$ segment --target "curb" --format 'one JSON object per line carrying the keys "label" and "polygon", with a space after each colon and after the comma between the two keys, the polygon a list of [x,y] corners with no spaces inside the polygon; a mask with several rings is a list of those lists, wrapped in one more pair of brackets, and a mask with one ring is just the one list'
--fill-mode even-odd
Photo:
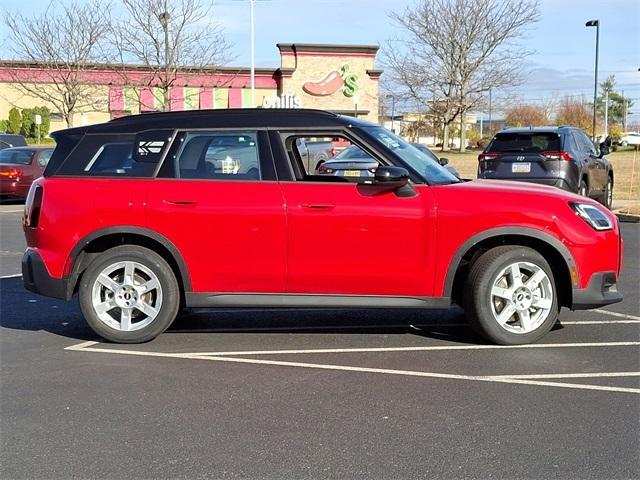
{"label": "curb", "polygon": [[615,213],[619,220],[619,222],[624,223],[640,223],[640,216],[626,214],[620,213]]}

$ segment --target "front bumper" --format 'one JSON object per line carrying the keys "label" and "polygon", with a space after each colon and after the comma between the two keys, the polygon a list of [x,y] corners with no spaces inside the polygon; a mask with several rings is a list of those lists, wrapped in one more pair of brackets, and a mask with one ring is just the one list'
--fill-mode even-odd
{"label": "front bumper", "polygon": [[65,278],[62,279],[51,277],[41,257],[35,250],[27,249],[24,254],[22,260],[22,275],[24,287],[30,291],[42,295],[67,300],[71,298],[71,292],[69,292],[69,281]]}
{"label": "front bumper", "polygon": [[618,291],[616,281],[616,274],[613,272],[600,272],[593,275],[588,285],[585,289],[573,289],[573,297],[571,309],[578,310],[595,308],[615,303],[622,301],[623,297],[622,293]]}

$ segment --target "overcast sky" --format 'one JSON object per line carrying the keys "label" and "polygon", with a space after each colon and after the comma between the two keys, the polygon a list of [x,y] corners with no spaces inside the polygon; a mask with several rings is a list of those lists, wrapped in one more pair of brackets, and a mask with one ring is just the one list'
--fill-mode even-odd
{"label": "overcast sky", "polygon": [[[593,80],[595,29],[584,27],[585,20],[600,18],[600,78],[615,74],[619,88],[635,100],[636,107],[631,110],[640,112],[640,0],[541,0],[541,20],[531,28],[525,41],[527,48],[536,52],[529,58],[527,67],[531,70],[527,83],[517,92],[522,99],[540,102],[553,96],[584,94],[587,99],[593,95]],[[398,32],[387,16],[391,10],[402,11],[416,0],[256,0],[256,66],[279,67],[278,42],[367,44],[382,45]],[[249,66],[249,0],[214,0],[213,14],[225,27],[228,37],[234,43],[234,65]],[[37,11],[46,7],[48,0],[22,0],[18,3],[23,12]],[[640,119],[640,114],[634,114],[634,121]],[[1,0],[2,4],[8,5],[8,0]]]}

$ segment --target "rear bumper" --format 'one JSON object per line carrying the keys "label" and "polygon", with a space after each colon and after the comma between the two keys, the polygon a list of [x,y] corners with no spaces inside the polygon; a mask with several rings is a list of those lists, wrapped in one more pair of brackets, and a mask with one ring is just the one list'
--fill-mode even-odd
{"label": "rear bumper", "polygon": [[585,289],[573,289],[573,297],[571,309],[578,310],[595,308],[615,303],[622,301],[623,297],[622,293],[618,291],[616,281],[616,274],[613,272],[599,272],[593,275],[588,285]]}
{"label": "rear bumper", "polygon": [[479,178],[494,180],[502,180],[515,181],[539,184],[556,187],[567,191],[575,193],[577,188],[567,182],[567,180],[563,178],[553,177],[524,177],[520,176],[516,177],[504,176],[498,176],[481,173]]}
{"label": "rear bumper", "polygon": [[27,249],[24,254],[22,260],[22,275],[24,287],[31,292],[50,297],[67,300],[71,298],[68,279],[62,277],[62,279],[51,277],[41,257],[35,250]]}
{"label": "rear bumper", "polygon": [[29,185],[25,185],[19,182],[14,181],[0,180],[0,196],[6,197],[21,198],[26,198],[29,190]]}

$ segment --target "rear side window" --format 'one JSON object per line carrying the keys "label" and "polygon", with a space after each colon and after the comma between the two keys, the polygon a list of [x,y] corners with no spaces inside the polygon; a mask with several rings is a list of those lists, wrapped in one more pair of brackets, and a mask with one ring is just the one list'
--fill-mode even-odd
{"label": "rear side window", "polygon": [[517,132],[519,133],[500,133],[495,136],[488,148],[486,152],[511,153],[536,153],[550,151],[562,151],[561,144],[559,135],[555,133]]}
{"label": "rear side window", "polygon": [[53,151],[54,150],[45,150],[40,152],[40,154],[38,158],[38,164],[42,167],[46,167],[52,155]]}
{"label": "rear side window", "polygon": [[153,176],[162,153],[169,143],[166,132],[159,132],[156,145],[146,133],[145,144],[151,144],[154,152],[158,151],[159,155],[147,156],[134,155],[137,139],[135,134],[88,134],[83,138],[57,171],[56,175],[103,177],[149,177]]}
{"label": "rear side window", "polygon": [[260,158],[257,132],[248,132],[220,131],[218,132],[186,132],[179,140],[181,144],[176,154],[175,167],[175,174],[176,178],[214,180],[261,180]]}
{"label": "rear side window", "polygon": [[5,149],[0,151],[0,164],[7,164],[26,165],[30,164],[34,155],[34,150],[21,150]]}

